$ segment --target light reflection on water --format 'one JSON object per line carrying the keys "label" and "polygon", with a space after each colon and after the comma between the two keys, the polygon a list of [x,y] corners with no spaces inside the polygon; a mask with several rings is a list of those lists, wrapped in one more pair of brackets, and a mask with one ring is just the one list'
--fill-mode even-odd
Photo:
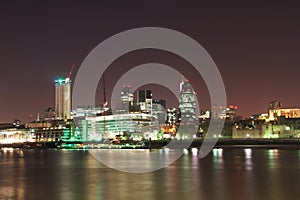
{"label": "light reflection on water", "polygon": [[214,169],[223,169],[224,164],[223,161],[223,149],[221,148],[217,148],[219,149],[213,149],[212,151],[213,155],[213,159],[214,163],[213,165]]}
{"label": "light reflection on water", "polygon": [[278,167],[278,162],[279,150],[277,149],[269,149],[268,152],[268,159],[269,157],[268,163],[269,169],[272,171],[276,168]]}
{"label": "light reflection on water", "polygon": [[[6,174],[5,179],[9,180],[13,180],[15,176],[16,177],[22,177],[25,175],[24,158],[23,151],[18,149],[16,151],[12,148],[3,148],[3,152],[1,152],[1,159],[9,158],[14,160],[14,162],[9,161],[5,162],[10,165],[10,164],[14,164],[8,170],[7,168],[8,173]],[[4,196],[6,200],[7,199],[24,199],[25,191],[25,184],[24,179],[17,179],[17,180],[12,183],[13,184],[5,185],[0,184],[0,199],[3,199]],[[5,167],[2,165],[0,165],[1,167]]]}
{"label": "light reflection on water", "polygon": [[[199,160],[199,149],[183,150],[185,152],[180,159],[166,168],[151,173],[133,174],[121,172],[107,167],[101,164],[86,151],[54,150],[36,150],[0,149],[0,199],[213,199],[250,199],[298,199],[300,192],[298,188],[300,181],[300,150],[279,149],[223,148],[214,149],[207,157]],[[172,149],[166,150],[161,154],[173,153]]]}
{"label": "light reflection on water", "polygon": [[246,148],[245,150],[244,148],[245,156],[245,166],[246,170],[252,170],[252,149],[248,148]]}

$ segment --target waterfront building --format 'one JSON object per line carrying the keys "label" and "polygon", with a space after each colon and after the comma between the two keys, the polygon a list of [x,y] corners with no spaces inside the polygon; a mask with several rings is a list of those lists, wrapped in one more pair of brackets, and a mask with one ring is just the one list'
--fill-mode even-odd
{"label": "waterfront building", "polygon": [[148,137],[154,133],[158,133],[159,129],[158,124],[154,123],[154,119],[150,114],[140,113],[130,113],[128,114],[118,114],[112,115],[91,117],[87,117],[83,120],[80,121],[79,129],[82,134],[82,138],[84,142],[102,142],[106,140],[112,140],[120,136],[128,139],[129,138],[137,140]]}
{"label": "waterfront building", "polygon": [[31,140],[30,134],[24,125],[16,123],[4,123],[0,124],[0,143],[4,144],[19,143],[29,141]]}
{"label": "waterfront building", "polygon": [[233,131],[232,138],[245,138],[243,139],[250,138],[299,138],[300,136],[300,129],[297,128],[293,126],[291,126],[284,124],[276,124],[268,122],[263,124],[257,125],[251,128],[247,127],[239,128],[241,127],[235,126],[233,127]]}
{"label": "waterfront building", "polygon": [[71,81],[69,78],[65,78],[65,79],[60,78],[60,79],[55,80],[55,118],[59,120],[61,120],[70,119],[71,103]]}
{"label": "waterfront building", "polygon": [[280,101],[276,100],[277,101],[270,102],[268,111],[269,117],[269,119],[267,120],[273,121],[278,119],[278,117],[293,118],[300,118],[300,109],[298,108],[284,108],[282,107],[282,103]]}
{"label": "waterfront building", "polygon": [[72,120],[53,120],[51,121],[41,121],[37,122],[37,121],[32,122],[25,125],[29,132],[30,132],[31,136],[32,139],[37,142],[55,142],[71,140],[75,140],[75,137],[78,141],[81,137],[78,131],[76,133],[74,124]]}

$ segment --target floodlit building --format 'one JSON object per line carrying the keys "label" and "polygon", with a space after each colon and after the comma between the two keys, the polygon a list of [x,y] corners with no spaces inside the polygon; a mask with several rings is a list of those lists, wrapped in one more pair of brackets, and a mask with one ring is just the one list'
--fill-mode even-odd
{"label": "floodlit building", "polygon": [[71,103],[71,81],[69,78],[65,78],[65,79],[60,78],[60,79],[55,80],[55,118],[59,120],[68,119],[70,119]]}
{"label": "floodlit building", "polygon": [[218,118],[223,119],[227,119],[233,121],[236,117],[236,115],[238,107],[233,105],[229,105],[229,106],[223,109],[222,110],[218,117]]}
{"label": "floodlit building", "polygon": [[150,90],[140,90],[138,91],[137,102],[140,107],[141,112],[147,114],[152,114],[152,91]]}
{"label": "floodlit building", "polygon": [[175,125],[178,120],[178,116],[177,109],[175,108],[169,108],[167,109],[167,113],[166,124],[169,125]]}
{"label": "floodlit building", "polygon": [[134,97],[130,86],[123,86],[121,93],[121,97],[120,95],[121,101],[121,107],[124,113],[128,113],[130,112],[130,108],[133,104]]}
{"label": "floodlit building", "polygon": [[140,113],[131,113],[129,114],[120,114],[103,116],[91,117],[87,117],[83,120],[81,120],[79,129],[81,130],[82,134],[83,141],[100,142],[111,139],[115,139],[118,136],[126,136],[133,139],[137,140],[143,138],[147,134],[152,133],[159,130],[158,124],[155,124],[152,116],[148,114]]}
{"label": "floodlit building", "polygon": [[134,96],[131,90],[131,86],[127,85],[123,85],[123,87],[120,96],[120,101],[121,102],[117,103],[116,109],[116,113],[119,114],[126,114],[130,113],[139,112],[140,110],[140,106],[136,104],[138,103],[134,101]]}
{"label": "floodlit building", "polygon": [[282,103],[280,101],[276,100],[277,101],[270,102],[268,111],[269,115],[269,120],[272,121],[276,120],[280,117],[291,118],[300,118],[300,109],[298,108],[282,108]]}
{"label": "floodlit building", "polygon": [[179,105],[180,118],[179,120],[188,122],[189,121],[193,122],[197,121],[196,112],[197,105],[196,104],[196,96],[194,91],[192,87],[188,81],[186,80],[180,84],[180,88]]}
{"label": "floodlit building", "polygon": [[165,124],[166,118],[166,101],[161,99],[157,100],[159,99],[154,99],[152,103],[152,115],[157,119],[159,124]]}
{"label": "floodlit building", "polygon": [[72,120],[63,121],[61,120],[53,120],[51,121],[32,122],[25,125],[26,127],[29,131],[33,140],[37,142],[56,142],[63,141],[71,139],[74,139],[75,135],[73,134],[77,133],[76,138],[77,139],[79,140],[80,136],[79,132],[75,132],[75,128],[73,123]]}
{"label": "floodlit building", "polygon": [[101,105],[99,106],[87,105],[85,106],[79,106],[74,110],[72,112],[72,116],[73,120],[75,118],[86,117],[90,117],[99,115],[103,115],[104,111],[107,112],[111,109],[106,107],[105,108]]}
{"label": "floodlit building", "polygon": [[202,120],[205,119],[210,119],[210,111],[206,111],[202,113],[201,114],[198,118]]}
{"label": "floodlit building", "polygon": [[0,143],[5,144],[18,143],[23,142],[30,141],[31,138],[29,133],[27,129],[26,129],[24,125],[21,125],[13,123],[3,123],[5,124],[0,124]]}

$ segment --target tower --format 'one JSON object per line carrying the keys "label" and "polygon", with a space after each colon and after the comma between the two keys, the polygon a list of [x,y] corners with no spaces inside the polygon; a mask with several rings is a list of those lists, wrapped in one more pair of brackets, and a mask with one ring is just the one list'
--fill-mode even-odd
{"label": "tower", "polygon": [[64,79],[60,78],[60,79],[55,80],[55,118],[60,120],[69,119],[70,119],[71,101],[71,82],[70,78],[66,78]]}
{"label": "tower", "polygon": [[176,108],[168,108],[167,111],[166,124],[169,125],[175,125],[178,119],[178,114]]}
{"label": "tower", "polygon": [[166,100],[160,99],[153,99],[152,104],[152,115],[158,120],[159,124],[165,124],[166,118]]}
{"label": "tower", "polygon": [[152,91],[150,90],[139,90],[138,93],[138,103],[140,106],[141,112],[144,113],[148,114],[152,114]]}
{"label": "tower", "polygon": [[131,88],[130,86],[126,86],[124,85],[121,92],[121,108],[125,113],[129,113],[130,112],[130,108],[133,104],[133,93],[131,92]]}
{"label": "tower", "polygon": [[181,83],[180,86],[181,89],[179,99],[179,107],[180,119],[184,122],[195,122],[196,120],[196,96],[194,91],[192,87],[188,81],[187,80],[183,82],[185,83]]}

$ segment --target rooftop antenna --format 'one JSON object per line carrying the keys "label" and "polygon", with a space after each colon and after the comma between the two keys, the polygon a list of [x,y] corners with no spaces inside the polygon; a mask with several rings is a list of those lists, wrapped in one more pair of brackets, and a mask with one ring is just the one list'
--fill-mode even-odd
{"label": "rooftop antenna", "polygon": [[182,80],[180,84],[180,93],[182,90],[182,86],[184,83],[184,79],[182,75]]}

